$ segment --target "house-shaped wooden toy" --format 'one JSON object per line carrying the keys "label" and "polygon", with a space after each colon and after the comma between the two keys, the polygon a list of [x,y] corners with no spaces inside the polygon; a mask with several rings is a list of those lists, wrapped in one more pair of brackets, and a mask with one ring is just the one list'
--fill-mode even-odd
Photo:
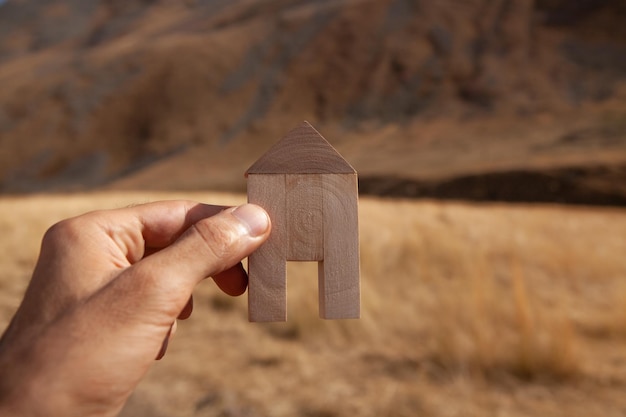
{"label": "house-shaped wooden toy", "polygon": [[360,312],[359,247],[358,238],[358,196],[356,171],[307,121],[289,133],[251,166],[246,173],[248,201],[261,206],[268,212],[272,223],[270,238],[248,258],[249,287],[249,320],[254,322],[269,321],[286,321],[287,315],[286,290],[286,261],[318,261],[318,281],[320,317],[328,319],[359,318]]}

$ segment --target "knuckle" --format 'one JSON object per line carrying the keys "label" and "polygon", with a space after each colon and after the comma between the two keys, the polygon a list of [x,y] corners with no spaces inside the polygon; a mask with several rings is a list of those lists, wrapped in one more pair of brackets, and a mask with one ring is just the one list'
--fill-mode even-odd
{"label": "knuckle", "polygon": [[89,230],[94,228],[94,226],[102,216],[102,211],[96,211],[59,221],[48,229],[45,233],[42,239],[42,247],[71,247],[85,241],[89,235]]}
{"label": "knuckle", "polygon": [[49,228],[44,235],[42,242],[43,247],[63,244],[70,244],[79,240],[81,235],[81,232],[83,228],[82,223],[78,218],[73,218],[60,221]]}
{"label": "knuckle", "polygon": [[238,239],[238,234],[230,227],[219,227],[222,225],[217,225],[212,222],[205,222],[201,221],[192,226],[194,231],[198,234],[209,250],[217,259],[230,258],[236,251]]}

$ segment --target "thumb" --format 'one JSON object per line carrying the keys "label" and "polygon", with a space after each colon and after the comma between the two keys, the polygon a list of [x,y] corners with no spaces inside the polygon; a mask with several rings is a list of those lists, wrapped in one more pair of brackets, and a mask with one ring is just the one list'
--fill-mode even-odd
{"label": "thumb", "polygon": [[252,204],[246,204],[241,206],[227,209],[214,216],[202,220],[194,224],[179,238],[172,245],[145,259],[136,265],[151,270],[163,279],[176,276],[187,285],[194,286],[205,278],[216,275],[234,266],[260,246],[268,238],[270,231],[270,220],[268,214],[259,206]]}
{"label": "thumb", "polygon": [[[124,304],[123,299],[128,299],[131,305],[119,306],[136,313],[159,310],[165,314],[164,320],[174,320],[183,309],[196,285],[205,278],[219,274],[237,264],[256,249],[268,238],[271,227],[269,216],[261,207],[251,204],[246,204],[238,207],[227,209],[213,216],[201,220],[191,226],[174,243],[158,252],[143,259],[127,269],[106,289],[105,304],[110,302]],[[126,297],[119,296],[126,293]]]}

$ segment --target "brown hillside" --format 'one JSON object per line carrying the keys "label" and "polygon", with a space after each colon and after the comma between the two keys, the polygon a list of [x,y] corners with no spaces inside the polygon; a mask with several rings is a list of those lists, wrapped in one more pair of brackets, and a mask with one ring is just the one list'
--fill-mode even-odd
{"label": "brown hillside", "polygon": [[242,188],[245,168],[284,133],[305,118],[310,121],[352,162],[363,178],[390,177],[430,184],[462,177],[523,171],[558,179],[559,184],[570,184],[572,168],[587,173],[567,187],[618,201],[626,175],[626,5],[625,1],[473,0],[464,1],[358,0],[324,1],[292,0],[247,1],[243,0],[138,1],[49,0],[34,2],[10,0],[0,7],[0,191],[6,192],[107,186],[119,188]]}

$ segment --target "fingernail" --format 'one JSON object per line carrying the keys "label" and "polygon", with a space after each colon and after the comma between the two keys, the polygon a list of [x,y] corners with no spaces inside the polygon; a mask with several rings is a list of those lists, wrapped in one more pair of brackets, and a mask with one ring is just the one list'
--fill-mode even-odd
{"label": "fingernail", "polygon": [[250,236],[255,237],[259,236],[265,233],[269,226],[269,218],[266,212],[258,206],[253,204],[246,204],[236,208],[231,213],[236,217],[245,225],[249,232]]}

